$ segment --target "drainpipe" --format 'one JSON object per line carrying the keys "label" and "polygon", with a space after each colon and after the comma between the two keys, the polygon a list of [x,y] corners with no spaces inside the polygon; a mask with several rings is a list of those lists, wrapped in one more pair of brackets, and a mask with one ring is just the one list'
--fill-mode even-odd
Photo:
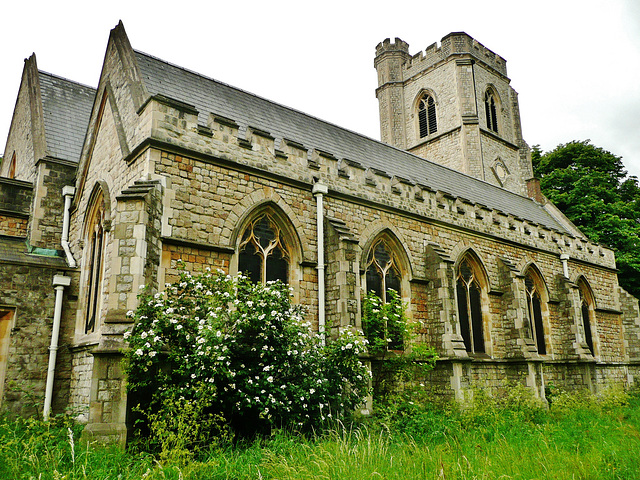
{"label": "drainpipe", "polygon": [[568,259],[569,261],[570,256],[568,254],[564,253],[560,255],[560,259],[562,263],[563,269],[563,274],[565,278],[569,278]]}
{"label": "drainpipe", "polygon": [[59,332],[60,328],[63,296],[65,287],[70,285],[71,279],[72,278],[58,274],[53,277],[53,284],[55,291],[55,303],[53,323],[51,338],[51,343],[49,349],[49,359],[43,413],[43,417],[46,422],[49,418],[52,398],[55,369],[55,365],[57,356]]}
{"label": "drainpipe", "polygon": [[71,202],[75,192],[75,188],[72,186],[66,186],[62,188],[62,193],[65,199],[63,222],[63,228],[61,241],[61,245],[65,253],[68,265],[71,268],[76,268],[77,264],[71,253],[68,240],[70,217],[70,212]]}
{"label": "drainpipe", "polygon": [[325,274],[324,245],[324,228],[323,195],[328,194],[328,187],[319,183],[314,183],[312,190],[312,194],[316,197],[317,211],[317,244],[318,248],[317,257],[318,287],[318,325],[319,333],[323,346],[325,341]]}

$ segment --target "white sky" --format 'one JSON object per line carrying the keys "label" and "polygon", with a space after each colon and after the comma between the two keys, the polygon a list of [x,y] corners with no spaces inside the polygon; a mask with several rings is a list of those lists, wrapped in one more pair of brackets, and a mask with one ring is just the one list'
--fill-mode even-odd
{"label": "white sky", "polygon": [[273,0],[143,1],[132,0],[95,3],[85,1],[17,0],[0,5],[0,146],[4,149],[25,58],[35,51],[40,69],[96,87],[110,29],[122,19],[133,48],[369,136],[379,138],[378,104],[375,97],[376,75],[373,65],[375,45],[388,37],[399,37],[408,42],[413,55],[452,31],[464,31],[507,60],[508,73],[519,96],[524,137],[531,146],[539,143],[545,152],[564,142],[587,139],[621,157],[629,173],[640,177],[640,0],[461,0],[349,1],[326,0],[318,2]]}

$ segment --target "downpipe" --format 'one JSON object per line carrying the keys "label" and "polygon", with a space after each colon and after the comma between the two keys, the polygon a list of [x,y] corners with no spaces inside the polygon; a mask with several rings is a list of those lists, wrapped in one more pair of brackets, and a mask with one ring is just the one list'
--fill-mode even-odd
{"label": "downpipe", "polygon": [[72,186],[66,186],[61,190],[65,200],[63,216],[63,225],[61,241],[61,245],[65,253],[67,263],[70,268],[76,268],[77,264],[71,252],[68,239],[69,234],[70,214],[70,209],[72,200],[75,193],[75,188]]}
{"label": "downpipe", "polygon": [[316,197],[317,215],[317,263],[318,287],[318,330],[323,346],[325,343],[325,271],[324,248],[324,219],[323,196],[328,193],[328,187],[319,183],[314,183],[312,190],[312,194]]}

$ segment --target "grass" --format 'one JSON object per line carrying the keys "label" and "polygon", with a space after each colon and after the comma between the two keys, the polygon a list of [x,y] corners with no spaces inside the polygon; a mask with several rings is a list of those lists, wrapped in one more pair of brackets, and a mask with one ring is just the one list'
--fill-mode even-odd
{"label": "grass", "polygon": [[551,408],[545,408],[516,388],[505,398],[490,399],[477,392],[473,401],[462,407],[414,401],[415,397],[397,398],[372,418],[357,422],[350,426],[338,425],[314,437],[304,437],[285,432],[276,432],[270,437],[236,445],[216,446],[189,461],[144,453],[78,445],[80,428],[61,418],[47,424],[31,419],[13,421],[0,417],[0,478],[5,479],[277,479],[337,479],[341,480],[388,479],[492,479],[640,479],[640,395],[628,395],[616,390],[599,397],[578,394],[554,396]]}

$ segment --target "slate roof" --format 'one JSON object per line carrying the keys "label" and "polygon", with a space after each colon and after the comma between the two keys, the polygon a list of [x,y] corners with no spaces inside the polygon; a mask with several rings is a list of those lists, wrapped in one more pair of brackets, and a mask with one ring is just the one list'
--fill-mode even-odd
{"label": "slate roof", "polygon": [[543,208],[532,200],[440,165],[378,141],[244,91],[161,60],[141,52],[135,51],[136,59],[144,82],[151,95],[159,94],[194,106],[199,112],[199,123],[206,125],[208,115],[212,113],[232,119],[243,128],[250,126],[269,132],[274,138],[285,138],[302,144],[307,148],[316,148],[338,157],[358,162],[366,168],[372,167],[393,176],[399,176],[447,193],[563,232],[568,231]]}
{"label": "slate roof", "polygon": [[0,263],[21,264],[29,264],[44,267],[63,268],[67,267],[65,260],[59,257],[40,255],[35,255],[27,253],[28,249],[24,238],[9,237],[0,235]]}
{"label": "slate roof", "polygon": [[39,70],[39,77],[43,107],[47,153],[51,157],[78,162],[86,133],[96,92],[94,88],[77,83]]}

